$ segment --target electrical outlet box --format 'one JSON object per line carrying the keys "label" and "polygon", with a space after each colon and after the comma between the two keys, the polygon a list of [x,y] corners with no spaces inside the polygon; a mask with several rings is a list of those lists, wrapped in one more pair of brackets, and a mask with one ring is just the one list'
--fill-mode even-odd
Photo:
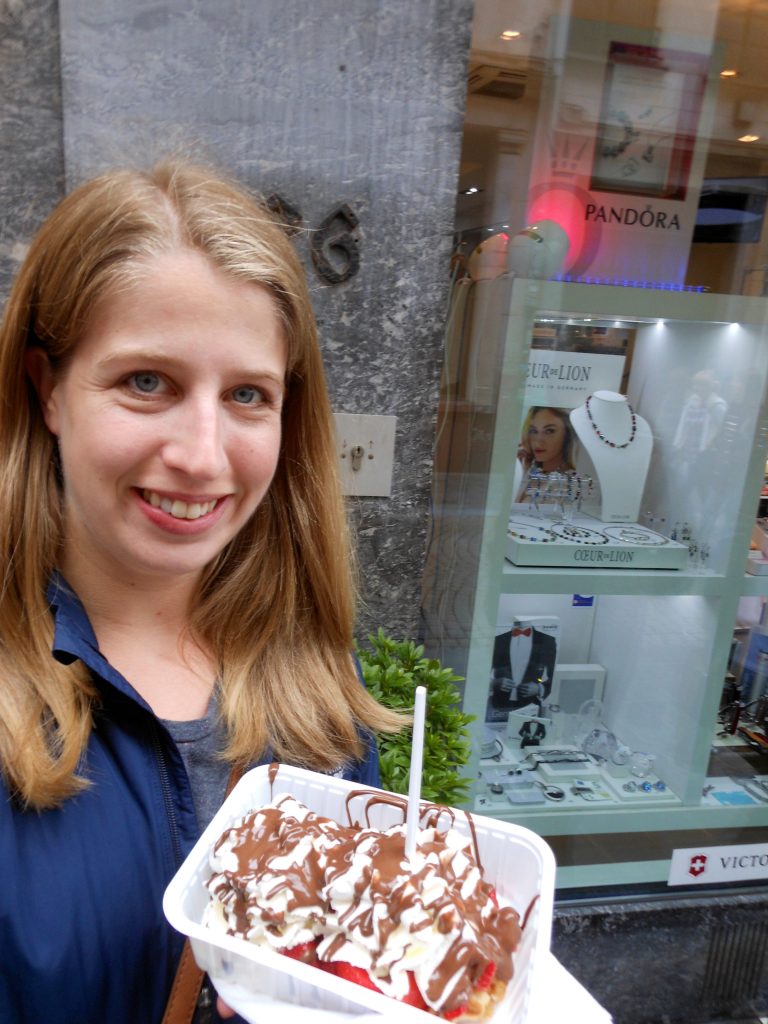
{"label": "electrical outlet box", "polygon": [[397,416],[334,413],[336,427],[340,472],[344,495],[389,497],[391,492],[394,457],[395,433]]}

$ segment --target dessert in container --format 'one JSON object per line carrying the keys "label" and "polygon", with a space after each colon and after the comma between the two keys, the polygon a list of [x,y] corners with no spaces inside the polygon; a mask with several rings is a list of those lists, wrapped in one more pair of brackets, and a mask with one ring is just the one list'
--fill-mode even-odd
{"label": "dessert in container", "polygon": [[[354,819],[364,821],[366,797],[379,792],[333,777],[283,765],[258,767],[245,774],[226,800],[168,886],[162,903],[169,922],[190,939],[195,959],[227,1002],[252,1024],[274,1024],[282,1019],[291,1024],[306,1024],[374,1018],[378,1014],[402,1024],[435,1024],[439,1017],[280,954],[204,925],[203,916],[210,899],[205,883],[211,875],[210,852],[222,833],[244,815],[287,793],[318,814],[347,824],[347,797],[357,792],[349,806]],[[525,923],[520,944],[514,955],[514,975],[489,1020],[494,1024],[527,1024],[533,988],[542,971],[550,946],[555,867],[552,851],[538,835],[517,825],[471,814],[484,876],[495,887],[500,903],[513,906]],[[403,821],[403,811],[388,804],[374,804],[367,815],[372,826],[383,829]],[[456,809],[453,827],[466,835],[472,835],[466,812]]]}

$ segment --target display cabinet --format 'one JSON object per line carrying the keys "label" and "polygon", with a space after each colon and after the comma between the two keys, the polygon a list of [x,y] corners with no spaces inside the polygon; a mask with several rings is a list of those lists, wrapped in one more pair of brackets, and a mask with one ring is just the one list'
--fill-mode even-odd
{"label": "display cabinet", "polygon": [[[523,824],[547,837],[557,854],[560,892],[723,883],[720,876],[700,879],[690,864],[676,876],[671,866],[693,850],[766,843],[768,827],[768,766],[759,698],[768,688],[768,627],[762,627],[768,576],[746,572],[766,463],[766,299],[704,293],[504,278],[484,284],[461,342],[475,370],[472,394],[449,393],[454,418],[468,415],[462,469],[445,474],[438,500],[427,611],[427,647],[465,673],[464,710],[474,715],[471,772],[475,783],[470,806],[478,812]],[[624,434],[583,420],[568,467],[530,479],[530,465],[547,468],[542,447],[538,464],[519,451],[533,408],[565,407],[572,425],[594,390],[627,403]],[[635,510],[605,510],[614,464],[596,471],[597,446],[627,451],[646,427],[649,452]],[[520,628],[522,661],[536,666],[529,685],[516,657],[512,631]],[[543,365],[559,399],[537,388],[536,375]],[[755,872],[725,879],[747,885]],[[492,318],[477,316],[484,303],[495,310]]]}

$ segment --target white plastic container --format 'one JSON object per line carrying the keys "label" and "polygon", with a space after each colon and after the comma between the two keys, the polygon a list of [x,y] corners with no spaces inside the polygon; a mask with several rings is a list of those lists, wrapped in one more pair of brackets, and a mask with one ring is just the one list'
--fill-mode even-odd
{"label": "white plastic container", "polygon": [[[189,937],[195,957],[225,1000],[252,1024],[282,1020],[291,1024],[348,1020],[372,1013],[393,1016],[396,1012],[398,1024],[434,1024],[437,1017],[292,959],[205,927],[201,922],[209,897],[204,885],[211,873],[208,854],[218,838],[236,819],[287,792],[318,814],[347,823],[346,796],[362,787],[340,779],[281,765],[271,786],[268,765],[244,774],[166,889],[163,909],[172,926]],[[522,921],[528,913],[522,939],[514,958],[515,971],[504,998],[491,1019],[496,1024],[526,1024],[535,972],[540,971],[550,946],[555,867],[551,850],[538,836],[525,828],[472,814],[485,879],[495,886],[500,902],[515,907]],[[402,821],[402,812],[388,806],[372,807],[369,820],[374,828],[385,828]],[[469,826],[465,812],[455,811],[455,827],[469,836]],[[352,814],[362,819],[363,798],[351,804]]]}

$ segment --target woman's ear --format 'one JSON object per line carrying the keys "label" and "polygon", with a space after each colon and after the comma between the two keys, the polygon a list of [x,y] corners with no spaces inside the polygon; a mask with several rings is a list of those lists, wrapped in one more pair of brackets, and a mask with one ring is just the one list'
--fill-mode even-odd
{"label": "woman's ear", "polygon": [[36,346],[26,350],[24,358],[25,368],[37,394],[43,416],[47,427],[54,435],[58,435],[58,411],[55,394],[55,379],[48,355],[42,348]]}

